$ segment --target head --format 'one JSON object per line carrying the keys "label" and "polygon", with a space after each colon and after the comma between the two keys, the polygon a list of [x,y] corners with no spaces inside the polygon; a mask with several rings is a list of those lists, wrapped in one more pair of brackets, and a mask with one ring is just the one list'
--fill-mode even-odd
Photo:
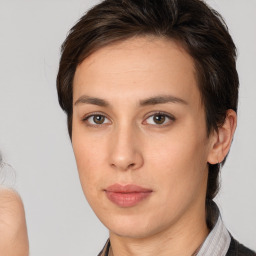
{"label": "head", "polygon": [[[80,159],[94,153],[100,157],[103,150],[114,153],[112,155],[103,154],[102,159],[107,162],[112,161],[111,168],[117,167],[114,151],[119,152],[128,145],[124,141],[128,136],[136,149],[130,151],[131,163],[129,169],[146,169],[148,158],[150,168],[175,169],[175,161],[170,166],[170,159],[179,159],[177,163],[179,174],[184,171],[183,179],[197,179],[188,190],[203,194],[202,199],[213,199],[218,191],[219,185],[218,178],[220,166],[225,162],[235,128],[238,94],[238,77],[236,69],[236,48],[225,24],[220,15],[200,0],[163,0],[155,1],[145,0],[141,1],[133,0],[106,0],[93,8],[79,20],[71,30],[62,47],[62,53],[57,80],[57,86],[60,105],[67,114],[68,129],[75,151],[82,186],[91,186],[82,179],[83,168],[90,168],[90,161],[79,166]],[[169,100],[164,97],[168,94],[174,96],[172,102],[179,106],[169,111],[178,115],[165,115],[164,111],[157,116],[142,117],[139,111],[129,112],[139,101],[142,107],[154,105],[154,109]],[[139,125],[135,128],[138,123],[145,125],[145,120],[150,120],[157,124],[157,120],[163,120],[163,124],[170,122],[178,124],[171,135],[163,130],[157,134],[144,131]],[[107,115],[82,117],[78,114],[89,110],[75,110],[79,102],[103,107],[99,112]],[[79,121],[97,123],[97,119],[105,125],[97,136],[89,130],[84,131],[79,128]],[[190,120],[197,118],[197,122],[190,123],[184,116],[191,111]],[[102,148],[93,145],[100,137],[102,142]],[[157,152],[163,166],[157,167]],[[150,177],[143,180],[145,186],[151,183]],[[191,172],[187,170],[189,166],[200,172]],[[126,123],[121,116],[121,110],[127,118]],[[179,177],[175,175],[170,178],[179,182]],[[158,108],[169,113],[168,108]],[[201,186],[201,190],[195,191],[197,185]],[[169,172],[165,172],[165,179],[168,179]],[[127,129],[128,116],[131,124]],[[84,146],[78,145],[84,139]],[[111,135],[112,142],[106,140]],[[185,147],[187,143],[191,143],[191,147]],[[92,97],[80,97],[85,94]],[[114,141],[115,137],[120,143]],[[180,156],[184,151],[184,157]],[[87,196],[88,201],[93,204]],[[226,134],[227,129],[230,133]]]}

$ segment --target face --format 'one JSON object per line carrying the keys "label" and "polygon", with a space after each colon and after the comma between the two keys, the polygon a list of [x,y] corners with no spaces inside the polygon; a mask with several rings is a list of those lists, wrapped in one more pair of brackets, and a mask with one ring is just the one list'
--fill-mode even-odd
{"label": "face", "polygon": [[72,142],[82,187],[88,201],[97,216],[112,233],[126,237],[141,238],[156,234],[167,229],[172,230],[203,214],[204,210],[208,170],[207,161],[211,148],[211,137],[207,137],[204,109],[201,102],[198,88],[193,60],[177,43],[165,39],[149,38],[134,38],[105,47],[97,51],[83,61],[77,68],[74,79],[73,90],[73,104]]}

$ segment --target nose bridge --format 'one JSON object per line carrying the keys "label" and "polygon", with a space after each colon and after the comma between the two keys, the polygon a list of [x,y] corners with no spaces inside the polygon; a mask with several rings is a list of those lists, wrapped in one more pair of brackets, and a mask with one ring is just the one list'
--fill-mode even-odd
{"label": "nose bridge", "polygon": [[143,158],[141,150],[139,146],[140,144],[139,131],[136,126],[132,123],[122,122],[113,129],[113,134],[111,143],[110,154],[110,165],[115,168],[121,170],[136,169],[140,167],[143,163]]}

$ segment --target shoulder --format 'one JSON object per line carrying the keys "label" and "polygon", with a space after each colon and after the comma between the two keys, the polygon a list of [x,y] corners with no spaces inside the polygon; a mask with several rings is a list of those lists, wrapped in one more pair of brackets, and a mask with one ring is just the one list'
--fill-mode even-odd
{"label": "shoulder", "polygon": [[232,237],[231,236],[231,241],[229,249],[226,255],[229,256],[256,256],[256,253],[248,248],[241,244]]}
{"label": "shoulder", "polygon": [[13,224],[21,224],[21,223],[25,218],[25,216],[23,204],[21,199],[17,192],[11,189],[7,188],[0,187],[0,224],[1,226],[4,222],[5,223],[11,226]]}
{"label": "shoulder", "polygon": [[26,223],[25,218],[25,214],[23,204],[21,199],[17,192],[13,190],[8,188],[0,187],[0,234],[1,232],[0,241],[0,249],[1,253],[5,251],[5,255],[11,255],[9,256],[15,255],[19,256],[28,255],[28,241]]}
{"label": "shoulder", "polygon": [[18,193],[14,190],[10,188],[2,186],[0,186],[0,203],[1,203],[0,207],[2,208],[7,205],[13,205],[13,206],[21,208],[22,204],[21,199]]}

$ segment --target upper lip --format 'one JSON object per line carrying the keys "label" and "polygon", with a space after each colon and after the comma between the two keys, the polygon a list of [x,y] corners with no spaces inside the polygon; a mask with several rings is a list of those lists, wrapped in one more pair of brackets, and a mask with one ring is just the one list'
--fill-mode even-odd
{"label": "upper lip", "polygon": [[147,188],[144,188],[140,186],[133,184],[122,185],[118,184],[113,184],[105,189],[105,191],[109,192],[122,193],[131,193],[148,192],[152,192],[152,190]]}

